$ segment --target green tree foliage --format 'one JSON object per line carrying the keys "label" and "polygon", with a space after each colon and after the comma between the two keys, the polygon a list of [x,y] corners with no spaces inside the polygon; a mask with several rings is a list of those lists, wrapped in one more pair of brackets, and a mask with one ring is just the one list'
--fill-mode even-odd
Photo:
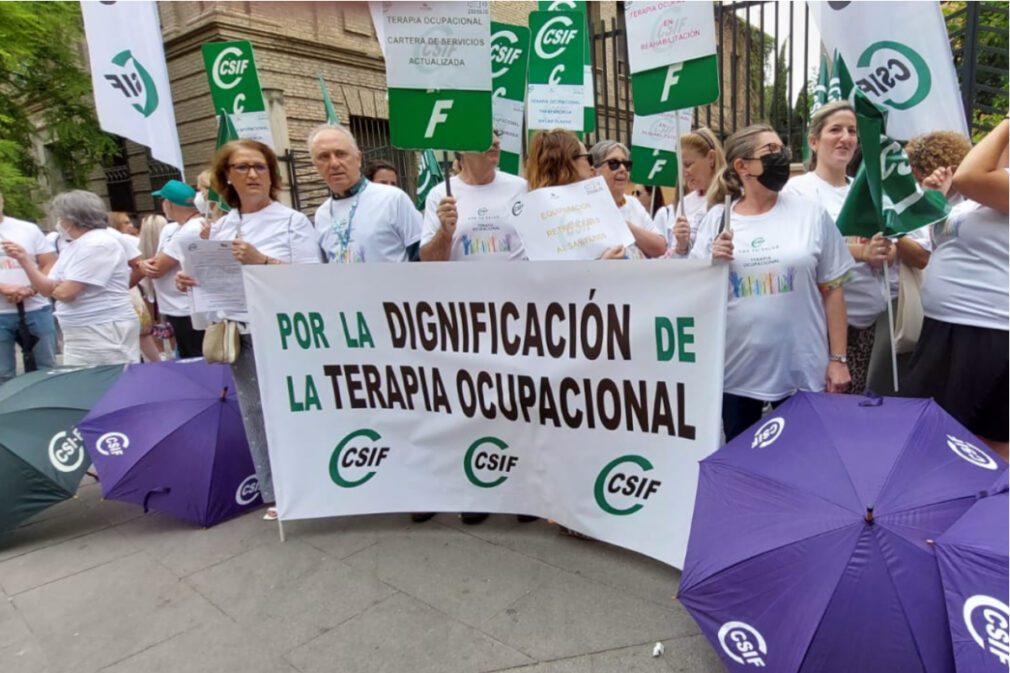
{"label": "green tree foliage", "polygon": [[45,171],[32,149],[38,126],[47,129],[46,141],[56,169],[71,186],[84,187],[91,170],[116,148],[110,138],[101,131],[90,103],[91,81],[81,66],[78,49],[82,42],[82,21],[78,2],[0,2],[0,189],[5,193],[6,211],[15,216],[34,218],[41,212],[38,203],[50,195],[39,194],[38,177]]}
{"label": "green tree foliage", "polygon": [[968,2],[942,2],[942,10],[946,21],[954,59],[963,91],[967,84],[964,79],[972,64],[966,63],[974,50],[974,110],[971,123],[974,140],[979,141],[989,129],[993,128],[1008,111],[1008,68],[1010,64],[1008,56],[1008,32],[1009,24],[1007,2],[975,2],[973,9],[978,11],[977,42],[972,50],[965,42],[970,37]]}

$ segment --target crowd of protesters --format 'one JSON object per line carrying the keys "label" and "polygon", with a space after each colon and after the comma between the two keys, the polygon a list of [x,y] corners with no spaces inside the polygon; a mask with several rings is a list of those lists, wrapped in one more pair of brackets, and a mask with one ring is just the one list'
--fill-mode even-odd
{"label": "crowd of protesters", "polygon": [[[835,224],[850,187],[849,168],[858,150],[855,113],[847,101],[824,105],[812,118],[809,131],[810,162],[805,173],[794,176],[790,151],[772,127],[757,124],[737,131],[722,142],[707,128],[694,129],[681,138],[684,197],[668,204],[660,191],[628,184],[632,165],[627,146],[605,139],[588,149],[576,135],[560,130],[536,132],[531,141],[523,179],[498,170],[500,139],[496,134],[486,152],[456,154],[457,173],[430,191],[420,213],[404,190],[395,165],[381,161],[364,168],[356,138],[342,125],[321,125],[308,134],[309,155],[330,193],[311,219],[278,201],[281,181],[277,156],[269,146],[250,139],[226,143],[194,187],[172,179],[154,194],[162,200],[163,215],[146,216],[138,230],[126,213],[110,213],[99,196],[79,189],[56,196],[48,209],[56,231],[45,237],[37,225],[4,215],[0,205],[0,383],[16,375],[15,348],[29,332],[37,340],[25,353],[39,369],[56,365],[58,332],[62,334],[62,364],[126,363],[203,354],[205,328],[228,320],[237,326],[241,347],[232,365],[242,415],[265,503],[274,499],[252,342],[246,313],[196,314],[188,292],[197,282],[183,270],[185,242],[200,238],[230,241],[236,261],[253,265],[511,260],[528,258],[509,206],[528,191],[602,177],[635,243],[608,249],[600,259],[710,259],[730,267],[722,423],[728,441],[799,390],[861,393],[867,388],[892,394],[887,308],[899,290],[920,293],[924,318],[915,350],[901,357],[902,394],[932,398],[1005,458],[1008,438],[1008,225],[1007,120],[974,147],[960,134],[942,132],[910,140],[907,150],[913,174],[924,187],[944,192],[953,209],[946,220],[899,238],[843,238]],[[888,274],[894,297],[882,295],[881,275]],[[475,524],[488,515],[466,512],[463,520]],[[211,189],[224,203],[212,202]]]}

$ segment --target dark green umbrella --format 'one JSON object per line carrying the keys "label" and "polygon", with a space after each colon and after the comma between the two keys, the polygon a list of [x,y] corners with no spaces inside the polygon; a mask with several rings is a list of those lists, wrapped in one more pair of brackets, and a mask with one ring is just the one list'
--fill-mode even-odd
{"label": "dark green umbrella", "polygon": [[91,367],[63,368],[29,373],[0,385],[0,534],[14,528],[20,523],[48,507],[73,496],[91,462],[75,426],[125,370],[123,364]]}

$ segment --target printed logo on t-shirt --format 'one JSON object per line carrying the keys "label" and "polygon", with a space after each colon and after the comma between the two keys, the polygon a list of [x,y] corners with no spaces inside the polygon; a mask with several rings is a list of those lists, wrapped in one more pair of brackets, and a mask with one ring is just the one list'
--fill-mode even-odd
{"label": "printed logo on t-shirt", "polygon": [[947,445],[953,452],[961,458],[975,465],[988,470],[995,470],[998,466],[995,460],[982,450],[970,443],[947,434]]}
{"label": "printed logo on t-shirt", "polygon": [[755,667],[766,667],[765,658],[768,652],[767,644],[762,634],[754,627],[744,622],[738,621],[724,623],[719,630],[717,638],[720,645],[728,657],[738,664]]}
{"label": "printed logo on t-shirt", "polygon": [[496,234],[492,234],[489,236],[483,236],[464,234],[460,239],[462,250],[464,256],[476,256],[510,252],[512,251],[512,245],[510,237],[506,235]]}
{"label": "printed logo on t-shirt", "polygon": [[785,294],[793,291],[796,273],[796,268],[787,266],[785,269],[755,273],[738,274],[735,270],[730,272],[730,279],[732,291],[735,298],[749,298]]}
{"label": "printed logo on t-shirt", "polygon": [[108,432],[99,437],[96,443],[96,448],[99,453],[105,456],[123,456],[125,449],[129,448],[130,440],[126,434],[119,432]]}

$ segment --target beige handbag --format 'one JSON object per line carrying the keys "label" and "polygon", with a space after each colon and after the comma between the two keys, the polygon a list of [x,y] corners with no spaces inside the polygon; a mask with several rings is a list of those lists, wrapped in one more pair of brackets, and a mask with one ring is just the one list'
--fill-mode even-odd
{"label": "beige handbag", "polygon": [[895,317],[895,352],[899,354],[912,352],[919,338],[924,318],[921,296],[922,276],[922,271],[905,264],[899,264],[899,283],[897,309],[897,313]]}
{"label": "beige handbag", "polygon": [[241,346],[239,328],[236,322],[229,320],[224,320],[212,324],[206,329],[202,347],[204,358],[208,363],[214,363],[233,364],[238,358]]}

